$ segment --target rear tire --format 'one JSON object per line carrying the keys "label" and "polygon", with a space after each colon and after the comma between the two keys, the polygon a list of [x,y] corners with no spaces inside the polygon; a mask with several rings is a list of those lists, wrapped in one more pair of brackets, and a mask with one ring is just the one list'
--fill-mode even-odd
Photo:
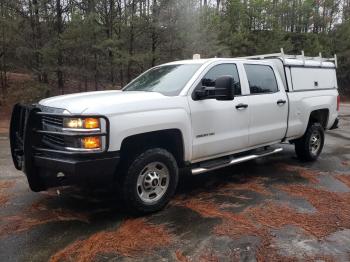
{"label": "rear tire", "polygon": [[325,140],[325,136],[323,127],[318,123],[313,123],[308,126],[308,127],[306,132],[303,137],[295,141],[295,151],[299,159],[303,161],[316,161],[321,153],[324,145]]}
{"label": "rear tire", "polygon": [[173,155],[164,149],[157,148],[147,150],[134,158],[131,164],[126,169],[122,176],[120,183],[121,196],[125,205],[132,213],[139,214],[152,213],[160,210],[165,207],[175,193],[178,182],[178,172],[179,174],[177,163]]}

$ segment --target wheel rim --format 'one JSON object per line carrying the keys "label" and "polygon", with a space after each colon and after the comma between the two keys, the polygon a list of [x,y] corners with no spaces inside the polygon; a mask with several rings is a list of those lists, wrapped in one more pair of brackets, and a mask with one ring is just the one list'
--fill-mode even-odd
{"label": "wheel rim", "polygon": [[313,155],[317,155],[321,147],[321,142],[322,140],[320,132],[316,131],[314,131],[311,136],[310,139],[309,147],[310,151]]}
{"label": "wheel rim", "polygon": [[153,162],[148,164],[143,168],[138,177],[136,190],[139,197],[142,201],[146,203],[151,204],[156,202],[163,197],[167,190],[169,185],[169,181],[170,177],[168,168],[163,163],[157,162]]}

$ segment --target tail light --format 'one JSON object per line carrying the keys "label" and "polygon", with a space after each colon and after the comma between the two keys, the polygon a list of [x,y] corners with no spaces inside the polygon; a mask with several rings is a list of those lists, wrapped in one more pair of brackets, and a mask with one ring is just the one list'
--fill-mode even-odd
{"label": "tail light", "polygon": [[337,111],[341,110],[340,109],[340,97],[338,94],[337,101]]}

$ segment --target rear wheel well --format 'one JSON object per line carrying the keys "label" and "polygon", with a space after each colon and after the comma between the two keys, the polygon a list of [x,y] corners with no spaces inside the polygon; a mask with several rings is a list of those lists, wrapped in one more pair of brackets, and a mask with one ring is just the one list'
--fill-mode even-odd
{"label": "rear wheel well", "polygon": [[310,115],[309,121],[309,125],[311,125],[314,123],[320,123],[324,129],[326,129],[328,121],[329,114],[329,110],[327,109],[321,109],[313,111],[312,111]]}
{"label": "rear wheel well", "polygon": [[125,138],[122,143],[120,153],[121,151],[121,162],[130,162],[136,155],[141,153],[148,149],[157,147],[165,149],[171,153],[175,158],[179,167],[184,167],[184,150],[183,139],[181,131],[177,129],[171,129],[165,130],[157,131],[134,135],[129,137]]}

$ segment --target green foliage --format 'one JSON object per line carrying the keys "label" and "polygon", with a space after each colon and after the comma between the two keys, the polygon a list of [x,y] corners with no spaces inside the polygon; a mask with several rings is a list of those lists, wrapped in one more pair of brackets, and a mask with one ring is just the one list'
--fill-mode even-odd
{"label": "green foliage", "polygon": [[334,41],[335,48],[339,58],[339,71],[338,69],[339,84],[343,87],[348,87],[350,90],[350,20],[349,20],[344,23],[338,26],[336,31],[332,34],[332,39],[333,37]]}
{"label": "green foliage", "polygon": [[[38,81],[69,92],[82,90],[118,87],[125,84],[138,74],[154,65],[174,60],[191,58],[194,53],[199,53],[204,57],[233,57],[278,52],[282,46],[288,53],[300,54],[303,49],[307,55],[317,56],[319,52],[331,57],[336,51],[339,57],[339,81],[343,90],[350,86],[350,28],[349,17],[350,9],[348,0],[223,0],[219,1],[187,0],[12,0],[0,0],[0,52],[5,54],[0,61],[1,71],[25,70],[33,73]],[[79,89],[71,89],[70,82],[78,83]]]}

